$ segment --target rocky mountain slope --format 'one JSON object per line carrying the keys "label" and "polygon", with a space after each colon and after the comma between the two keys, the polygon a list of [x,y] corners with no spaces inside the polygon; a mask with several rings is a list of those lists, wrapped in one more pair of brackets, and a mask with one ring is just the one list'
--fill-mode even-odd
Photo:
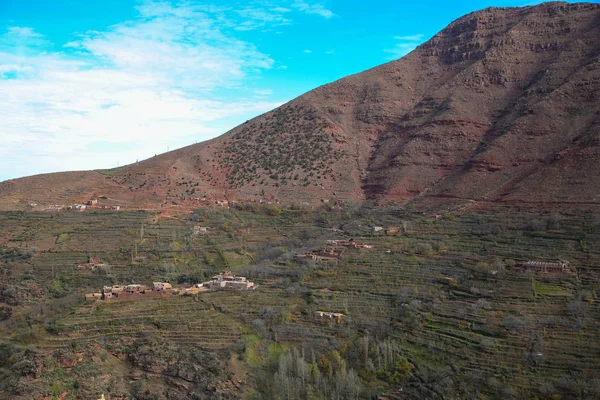
{"label": "rocky mountain slope", "polygon": [[0,183],[0,207],[15,207],[22,201],[49,202],[80,201],[94,194],[148,206],[164,204],[168,200],[197,197],[247,199],[271,196],[287,201],[314,201],[334,197],[344,200],[414,201],[469,200],[497,202],[600,203],[600,5],[587,3],[547,3],[532,7],[482,10],[462,17],[403,58],[316,89],[217,138],[113,170],[35,176]]}

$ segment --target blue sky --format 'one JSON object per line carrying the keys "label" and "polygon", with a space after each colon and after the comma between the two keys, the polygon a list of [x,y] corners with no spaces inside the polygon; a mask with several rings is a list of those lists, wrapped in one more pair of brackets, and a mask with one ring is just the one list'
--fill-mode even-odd
{"label": "blue sky", "polygon": [[482,8],[532,5],[540,2],[526,0],[470,1],[298,0],[210,1],[82,0],[0,0],[0,181],[38,173],[115,167],[217,136],[244,121],[271,109],[315,87],[403,56],[460,16]]}

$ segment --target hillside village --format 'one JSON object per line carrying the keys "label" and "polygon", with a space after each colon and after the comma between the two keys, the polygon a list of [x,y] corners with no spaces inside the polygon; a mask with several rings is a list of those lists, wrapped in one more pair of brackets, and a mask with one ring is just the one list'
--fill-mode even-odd
{"label": "hillside village", "polygon": [[244,277],[235,275],[230,271],[225,271],[212,277],[210,281],[189,286],[173,287],[169,282],[153,282],[152,286],[148,286],[143,284],[130,284],[122,285],[104,286],[100,292],[89,293],[84,296],[86,301],[114,301],[133,300],[171,295],[193,295],[204,292],[210,291],[255,290],[258,286]]}
{"label": "hillside village", "polygon": [[[525,369],[530,361],[560,369],[557,351],[530,346],[525,328],[544,334],[537,320],[523,318],[518,312],[576,312],[577,306],[591,312],[593,292],[586,292],[581,304],[570,298],[580,284],[579,275],[593,283],[594,270],[578,241],[561,242],[552,238],[574,230],[569,216],[547,231],[531,231],[528,226],[542,227],[536,220],[521,214],[505,214],[514,222],[498,230],[493,214],[478,216],[446,214],[443,218],[435,218],[433,213],[406,213],[397,208],[372,211],[359,210],[348,216],[338,210],[299,210],[283,207],[273,216],[268,208],[246,209],[215,207],[158,219],[155,213],[122,211],[97,214],[64,212],[51,217],[37,212],[32,229],[36,236],[15,236],[16,240],[39,240],[40,232],[49,232],[54,247],[39,251],[32,259],[38,277],[45,273],[53,283],[65,285],[65,293],[76,301],[73,315],[60,316],[55,325],[47,324],[46,346],[69,350],[72,343],[88,344],[100,338],[116,348],[115,354],[130,363],[127,354],[136,354],[134,348],[118,342],[127,338],[161,338],[184,354],[194,346],[226,352],[237,342],[254,349],[248,340],[261,340],[257,346],[301,346],[306,342],[318,352],[317,361],[335,349],[347,361],[352,353],[344,351],[342,345],[364,350],[368,334],[369,357],[374,365],[387,347],[399,349],[399,340],[430,342],[451,336],[476,340],[479,331],[496,334],[494,348],[505,342],[520,352],[485,354],[497,361],[509,357]],[[467,346],[469,366],[481,366],[479,346]],[[453,357],[450,348],[439,344],[427,357]],[[557,326],[543,325],[551,333],[570,331],[563,321]],[[69,235],[55,236],[56,224],[70,227]],[[505,299],[519,307],[498,313]],[[135,363],[135,380],[146,381],[139,368]],[[393,329],[403,336],[387,338],[383,335]],[[361,335],[344,338],[344,332],[360,331]],[[529,244],[515,249],[514,238]],[[391,382],[386,374],[372,381]],[[75,363],[60,356],[61,366]],[[50,311],[45,309],[42,323],[49,318]],[[560,218],[548,215],[544,220],[555,221]],[[567,341],[556,344],[567,350]],[[398,356],[405,350],[389,350]],[[411,359],[418,353],[408,350]]]}
{"label": "hillside village", "polygon": [[[524,7],[488,8],[457,19],[426,42],[413,34],[415,49],[402,58],[322,86],[241,124],[219,137],[116,168],[37,175],[0,182],[0,399],[22,400],[125,399],[145,400],[204,399],[233,400],[430,400],[600,400],[600,102],[600,4],[555,2]],[[88,59],[105,41],[123,34],[161,49],[189,50],[207,33],[217,47],[233,45],[223,56],[246,54],[236,73],[245,79],[283,71],[279,54],[264,55],[270,41],[253,42],[258,35],[304,26],[322,37],[341,20],[358,22],[342,9],[346,2],[291,2],[275,9],[270,1],[209,8],[168,0],[163,4],[138,4],[131,19],[75,39]],[[10,21],[8,35],[28,36],[36,47],[44,33]],[[237,107],[253,113],[276,97],[255,93],[254,102],[239,98]],[[407,13],[395,14],[373,19],[359,12],[360,21],[393,21],[388,30],[398,30]],[[164,63],[133,83],[152,86],[171,65]],[[363,35],[375,54],[393,46]],[[227,105],[208,102],[180,117]],[[43,100],[47,87],[17,94]],[[73,66],[88,78],[101,65]],[[17,57],[48,57],[38,48]],[[73,123],[86,129],[86,117],[79,112]],[[162,52],[170,56],[186,53],[196,63],[195,51]],[[333,67],[344,51],[325,56]],[[42,109],[41,125],[55,108]],[[425,12],[418,16],[433,24],[435,18]],[[304,55],[316,61],[317,47]],[[173,102],[173,95],[150,99]],[[399,47],[409,36],[394,37]],[[133,131],[141,132],[150,125],[138,124]],[[228,18],[249,18],[239,25]],[[455,3],[453,11],[472,6]],[[172,122],[161,113],[153,119]],[[100,107],[111,114],[122,109]],[[31,130],[37,124],[17,123]]]}

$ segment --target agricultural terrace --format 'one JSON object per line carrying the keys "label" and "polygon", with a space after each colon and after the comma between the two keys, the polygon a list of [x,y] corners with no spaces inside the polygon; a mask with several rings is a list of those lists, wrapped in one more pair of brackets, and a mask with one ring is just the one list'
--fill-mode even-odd
{"label": "agricultural terrace", "polygon": [[[199,209],[188,215],[164,218],[142,211],[67,213],[0,213],[0,310],[1,324],[0,365],[2,390],[17,399],[62,395],[66,398],[91,398],[104,392],[113,398],[192,398],[345,398],[455,398],[460,393],[472,393],[474,398],[600,398],[600,266],[600,219],[592,212],[542,213],[532,208],[509,206],[432,216],[395,207],[379,208],[324,207],[314,210],[256,206],[233,209]],[[260,285],[256,291],[209,292],[195,295],[168,295],[129,301],[84,303],[82,294],[103,286],[126,282],[148,284],[156,280],[187,286],[205,281],[227,269]],[[297,253],[319,251],[330,241],[351,239],[373,246],[368,249],[347,248],[337,263],[318,263],[293,257]],[[576,274],[546,274],[518,271],[510,267],[525,260],[554,261],[568,259]],[[91,257],[99,257],[109,268],[92,270],[76,269]],[[344,314],[340,322],[314,319],[316,311]],[[402,227],[398,236],[373,231],[373,227]],[[208,227],[206,234],[195,234],[193,226]]]}

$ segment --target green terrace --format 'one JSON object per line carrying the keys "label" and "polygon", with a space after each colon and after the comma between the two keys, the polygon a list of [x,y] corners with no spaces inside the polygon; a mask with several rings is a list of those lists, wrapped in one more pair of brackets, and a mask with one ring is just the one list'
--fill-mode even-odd
{"label": "green terrace", "polygon": [[[223,362],[235,356],[244,366],[259,398],[273,398],[270,391],[279,366],[277,358],[293,353],[326,376],[332,367],[357,372],[364,396],[382,395],[402,386],[407,398],[423,398],[435,393],[477,393],[482,398],[502,398],[503,388],[510,387],[514,395],[535,393],[538,398],[571,398],[585,389],[589,399],[599,393],[581,383],[600,378],[600,315],[599,220],[591,213],[539,213],[527,208],[499,208],[463,214],[448,213],[439,218],[396,208],[342,210],[242,209],[200,209],[185,218],[155,220],[153,214],[141,212],[101,213],[61,213],[52,217],[39,213],[0,213],[5,240],[1,262],[3,291],[5,319],[0,326],[4,340],[14,346],[35,345],[39,359],[46,359],[59,350],[65,354],[91,350],[97,343],[116,354],[130,354],[136,343],[170,343],[174,348],[213,352]],[[172,295],[114,302],[83,302],[82,293],[110,284],[168,282],[181,286],[201,282],[226,269],[258,283],[258,290]],[[351,239],[374,246],[369,249],[347,249],[335,265],[294,259],[294,253],[321,250],[329,239]],[[566,259],[577,271],[569,275],[520,272],[512,267],[516,261],[552,261]],[[76,268],[93,255],[107,265],[106,269],[90,271]],[[317,320],[317,310],[344,314],[341,322]],[[372,226],[401,227],[401,234],[392,236],[374,232]],[[51,248],[37,250],[35,244],[54,237]],[[194,234],[193,226],[208,227],[206,234]],[[140,369],[137,364],[122,364],[124,368]]]}

